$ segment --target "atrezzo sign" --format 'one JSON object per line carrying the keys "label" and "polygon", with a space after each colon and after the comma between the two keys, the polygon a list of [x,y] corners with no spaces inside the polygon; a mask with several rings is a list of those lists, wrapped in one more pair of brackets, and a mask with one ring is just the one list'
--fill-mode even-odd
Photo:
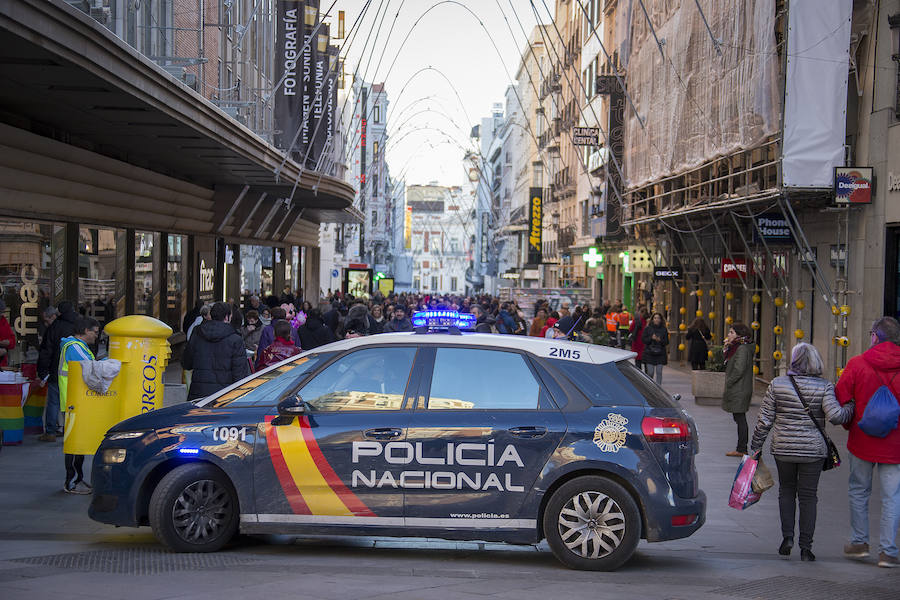
{"label": "atrezzo sign", "polygon": [[530,188],[530,216],[529,220],[530,228],[528,250],[528,264],[538,264],[542,263],[542,248],[543,188]]}

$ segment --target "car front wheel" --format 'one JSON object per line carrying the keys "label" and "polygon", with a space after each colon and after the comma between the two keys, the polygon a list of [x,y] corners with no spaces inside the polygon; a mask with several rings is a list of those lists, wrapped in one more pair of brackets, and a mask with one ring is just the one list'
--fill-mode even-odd
{"label": "car front wheel", "polygon": [[640,514],[637,505],[629,493],[618,483],[599,476],[582,476],[563,484],[552,496],[547,505],[543,521],[544,534],[553,553],[566,566],[572,569],[606,571],[615,570],[631,557],[639,543],[641,528]]}
{"label": "car front wheel", "polygon": [[216,468],[208,464],[192,463],[179,466],[164,476],[152,494],[150,502],[149,518],[154,534],[160,542],[176,552],[214,552],[223,547],[236,533],[238,525],[238,506],[236,494],[229,480]]}

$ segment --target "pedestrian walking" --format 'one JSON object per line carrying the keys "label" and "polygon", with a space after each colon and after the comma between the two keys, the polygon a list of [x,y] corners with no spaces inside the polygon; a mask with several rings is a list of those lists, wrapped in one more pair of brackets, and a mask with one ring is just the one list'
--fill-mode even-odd
{"label": "pedestrian walking", "polygon": [[896,539],[900,518],[900,430],[895,416],[887,434],[883,438],[867,434],[860,426],[860,422],[866,414],[869,403],[881,386],[886,386],[893,399],[897,400],[900,381],[895,383],[894,379],[900,370],[900,324],[893,317],[882,317],[873,323],[870,333],[870,348],[848,362],[836,385],[837,400],[843,405],[855,400],[854,415],[845,427],[849,429],[847,448],[849,452],[850,473],[848,493],[849,497],[851,540],[843,549],[847,557],[860,558],[869,556],[869,528],[868,511],[873,478],[877,470],[881,492],[881,515],[878,566],[889,568],[900,566]]}
{"label": "pedestrian walking", "polygon": [[649,319],[649,314],[645,307],[641,307],[635,316],[631,324],[629,332],[629,336],[631,340],[631,350],[636,353],[635,362],[635,366],[640,369],[644,368],[643,356],[645,349],[645,345],[642,338],[643,332]]}
{"label": "pedestrian walking", "polygon": [[411,321],[406,316],[406,310],[402,303],[398,303],[394,309],[392,319],[386,323],[383,329],[384,333],[413,331],[413,327]]}
{"label": "pedestrian walking", "polygon": [[[67,389],[69,366],[70,361],[92,361],[96,359],[90,348],[96,341],[99,336],[100,326],[98,321],[90,317],[78,317],[73,326],[73,335],[65,337],[61,340],[59,365],[57,378],[63,410],[67,409]],[[66,477],[63,488],[65,492],[76,494],[90,494],[92,490],[91,486],[84,481],[83,466],[85,455],[64,454]]]}
{"label": "pedestrian walking", "polygon": [[231,312],[229,304],[218,302],[210,308],[210,319],[197,326],[182,356],[182,367],[193,371],[187,400],[208,396],[249,375],[250,370],[242,338],[230,324]]}
{"label": "pedestrian walking", "polygon": [[275,325],[275,340],[262,353],[260,360],[260,368],[264,368],[278,363],[300,353],[301,349],[296,346],[291,338],[291,326],[289,322],[285,320],[278,320]]}
{"label": "pedestrian walking", "polygon": [[848,422],[853,414],[852,402],[841,407],[835,396],[834,385],[822,377],[824,368],[821,356],[815,347],[806,343],[798,343],[792,350],[789,372],[772,380],[762,403],[750,446],[751,455],[758,456],[768,435],[772,433],[771,451],[777,468],[779,484],[779,508],[781,524],[782,542],[778,550],[779,554],[788,556],[794,544],[795,518],[799,500],[799,542],[801,561],[815,561],[812,546],[816,522],[818,481],[829,450],[823,434],[826,418],[833,424],[838,425]]}
{"label": "pedestrian walking", "polygon": [[37,372],[42,386],[47,385],[46,400],[44,418],[44,433],[38,438],[42,441],[55,441],[56,437],[62,434],[59,430],[60,398],[60,391],[57,375],[60,358],[60,353],[62,340],[73,335],[75,324],[79,317],[72,303],[68,301],[62,301],[58,307],[60,314],[49,327],[41,341],[37,366]]}
{"label": "pedestrian walking", "polygon": [[642,336],[642,340],[645,346],[642,359],[649,375],[654,378],[658,386],[662,384],[663,367],[667,364],[667,346],[669,342],[668,331],[662,313],[656,312],[644,329]]}
{"label": "pedestrian walking", "polygon": [[259,321],[259,315],[257,310],[253,309],[249,309],[245,316],[246,324],[241,328],[241,333],[246,350],[256,352],[258,347],[262,329],[261,323]]}
{"label": "pedestrian walking", "polygon": [[748,326],[737,321],[732,325],[724,342],[723,352],[726,363],[726,376],[725,389],[722,401],[722,409],[732,414],[737,427],[737,442],[735,450],[727,452],[726,456],[741,457],[747,454],[748,448],[748,425],[746,417],[753,391],[753,347],[752,332]]}
{"label": "pedestrian walking", "polygon": [[384,333],[384,328],[387,322],[383,313],[383,308],[381,304],[373,304],[371,311],[371,319],[370,323],[371,329],[370,333],[374,335]]}
{"label": "pedestrian walking", "polygon": [[328,327],[324,325],[321,310],[310,308],[308,309],[306,322],[297,329],[300,340],[300,347],[304,350],[309,350],[336,341],[336,336]]}
{"label": "pedestrian walking", "polygon": [[539,337],[541,329],[546,325],[547,313],[545,309],[541,308],[537,312],[536,316],[533,320],[529,329],[528,335],[532,337]]}
{"label": "pedestrian walking", "polygon": [[704,370],[707,359],[709,350],[706,342],[711,341],[711,333],[705,320],[701,317],[697,317],[688,328],[685,336],[688,341],[688,360],[691,364],[692,370]]}
{"label": "pedestrian walking", "polygon": [[5,312],[7,308],[4,301],[0,298],[0,368],[8,365],[8,356],[9,350],[13,349],[16,344],[16,339],[12,329],[6,318]]}

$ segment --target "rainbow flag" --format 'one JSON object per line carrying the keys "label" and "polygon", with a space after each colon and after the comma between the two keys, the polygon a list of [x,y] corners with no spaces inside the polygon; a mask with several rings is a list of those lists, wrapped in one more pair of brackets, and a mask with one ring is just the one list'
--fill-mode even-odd
{"label": "rainbow flag", "polygon": [[22,405],[22,386],[27,384],[16,383],[12,384],[0,384],[0,427],[3,431],[3,445],[17,445],[22,443],[24,432],[24,417]]}

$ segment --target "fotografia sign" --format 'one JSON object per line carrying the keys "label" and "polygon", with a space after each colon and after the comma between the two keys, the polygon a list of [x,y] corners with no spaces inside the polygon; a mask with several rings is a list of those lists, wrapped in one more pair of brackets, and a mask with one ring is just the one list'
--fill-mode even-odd
{"label": "fotografia sign", "polygon": [[834,167],[834,185],[835,203],[839,205],[848,205],[871,204],[873,188],[873,167]]}
{"label": "fotografia sign", "polygon": [[573,144],[577,146],[599,146],[599,128],[595,127],[573,127],[572,136],[573,134]]}

